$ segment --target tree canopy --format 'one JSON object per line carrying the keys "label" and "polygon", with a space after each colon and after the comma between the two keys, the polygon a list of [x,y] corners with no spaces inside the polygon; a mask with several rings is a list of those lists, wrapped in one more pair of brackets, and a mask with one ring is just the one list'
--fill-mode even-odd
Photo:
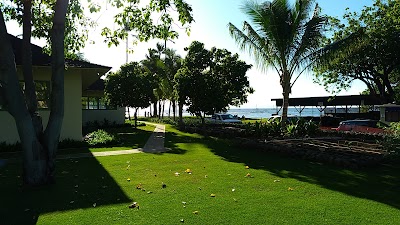
{"label": "tree canopy", "polygon": [[110,105],[122,107],[128,107],[135,108],[135,122],[137,118],[136,113],[137,108],[145,108],[149,106],[153,98],[153,87],[152,76],[146,70],[143,66],[136,62],[132,62],[122,66],[117,72],[109,74],[106,80],[105,91],[106,97]]}
{"label": "tree canopy", "polygon": [[374,95],[384,103],[392,102],[394,99],[399,78],[400,53],[400,1],[394,1],[376,0],[372,6],[368,7],[365,6],[360,13],[347,11],[344,15],[342,21],[336,18],[330,18],[330,24],[332,35],[327,41],[327,46],[323,49],[323,53],[320,61],[314,69],[316,76],[316,81],[324,85],[328,90],[338,91],[349,88],[354,80],[361,80],[367,87],[369,93]]}
{"label": "tree canopy", "polygon": [[218,49],[214,47],[210,50],[205,49],[203,43],[195,41],[190,46],[185,49],[188,53],[183,61],[182,67],[175,76],[176,88],[180,101],[184,101],[188,108],[187,110],[191,113],[201,117],[205,114],[209,115],[221,111],[226,111],[228,106],[239,106],[247,101],[247,96],[254,91],[250,86],[246,73],[252,66],[238,59],[238,55],[232,53],[225,49]]}

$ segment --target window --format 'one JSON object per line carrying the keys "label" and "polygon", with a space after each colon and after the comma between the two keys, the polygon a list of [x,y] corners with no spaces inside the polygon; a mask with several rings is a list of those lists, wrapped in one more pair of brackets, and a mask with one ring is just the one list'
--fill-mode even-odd
{"label": "window", "polygon": [[108,106],[104,97],[82,97],[82,109],[96,110],[99,109],[110,109],[115,110],[116,108],[117,107]]}

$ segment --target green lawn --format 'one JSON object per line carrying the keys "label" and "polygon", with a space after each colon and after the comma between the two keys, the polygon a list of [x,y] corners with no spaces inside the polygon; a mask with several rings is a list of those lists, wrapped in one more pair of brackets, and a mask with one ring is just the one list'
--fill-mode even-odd
{"label": "green lawn", "polygon": [[[10,164],[0,170],[0,197],[1,203],[0,224],[179,224],[182,218],[186,224],[396,224],[400,219],[400,197],[399,193],[400,179],[400,166],[387,165],[382,167],[364,170],[347,170],[336,167],[259,152],[251,149],[237,149],[228,142],[180,132],[167,125],[166,146],[171,148],[172,152],[161,154],[138,154],[58,161],[57,174],[57,184],[43,189],[21,190],[19,177],[20,165]],[[129,209],[127,205],[137,201],[140,209]],[[136,189],[139,183],[145,190]],[[185,173],[185,169],[190,169],[192,174]],[[166,183],[166,188],[162,188],[162,183]]]}

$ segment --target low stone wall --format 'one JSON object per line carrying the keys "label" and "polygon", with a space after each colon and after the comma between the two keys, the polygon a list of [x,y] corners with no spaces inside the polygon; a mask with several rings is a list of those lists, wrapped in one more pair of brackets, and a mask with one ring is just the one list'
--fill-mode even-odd
{"label": "low stone wall", "polygon": [[[254,138],[246,129],[235,127],[194,127],[186,126],[180,128],[187,132],[203,134],[201,135],[230,139],[237,145],[244,148],[249,148],[257,150],[278,153],[291,157],[326,163],[348,168],[361,168],[379,165],[389,154],[381,145],[374,143],[370,138],[371,144],[362,139],[357,139],[357,134],[352,134],[354,135],[347,138],[345,134],[336,132],[336,137],[333,132],[319,134],[319,136],[303,138],[286,138],[278,137]],[[361,134],[360,137],[367,138],[371,136]]]}

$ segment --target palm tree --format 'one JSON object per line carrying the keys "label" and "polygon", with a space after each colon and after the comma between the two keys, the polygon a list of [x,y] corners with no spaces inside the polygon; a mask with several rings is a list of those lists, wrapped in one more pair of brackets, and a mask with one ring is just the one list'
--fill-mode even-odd
{"label": "palm tree", "polygon": [[[284,126],[287,116],[289,95],[294,84],[300,75],[311,66],[314,61],[313,59],[322,43],[324,25],[328,18],[320,15],[320,9],[316,3],[315,5],[313,0],[297,0],[293,6],[289,4],[289,0],[274,0],[271,2],[258,3],[253,1],[246,1],[241,10],[251,18],[251,23],[244,21],[242,31],[230,23],[228,25],[230,34],[235,40],[241,49],[250,53],[254,58],[257,64],[261,69],[265,70],[270,67],[274,68],[280,77],[280,81],[283,91],[283,106],[282,121]],[[298,76],[294,76],[296,72]]]}
{"label": "palm tree", "polygon": [[173,117],[175,120],[176,114],[176,103],[177,99],[176,94],[174,90],[175,85],[175,81],[174,79],[175,75],[180,68],[182,59],[180,55],[178,55],[174,49],[166,48],[165,52],[165,56],[164,63],[166,71],[164,79],[164,87],[166,87],[165,91],[167,95],[167,97],[170,101],[170,107],[171,109],[171,104],[172,102],[173,113]]}
{"label": "palm tree", "polygon": [[153,112],[154,117],[158,117],[158,113],[161,115],[161,111],[160,109],[157,114],[157,108],[161,109],[161,104],[159,103],[158,105],[158,101],[162,99],[162,93],[160,85],[161,79],[163,76],[163,63],[161,59],[161,56],[164,51],[164,46],[161,44],[157,43],[156,48],[157,49],[148,49],[148,54],[145,55],[146,59],[142,60],[141,62],[144,67],[153,75],[154,93],[154,97],[153,101],[154,107],[154,114]]}

